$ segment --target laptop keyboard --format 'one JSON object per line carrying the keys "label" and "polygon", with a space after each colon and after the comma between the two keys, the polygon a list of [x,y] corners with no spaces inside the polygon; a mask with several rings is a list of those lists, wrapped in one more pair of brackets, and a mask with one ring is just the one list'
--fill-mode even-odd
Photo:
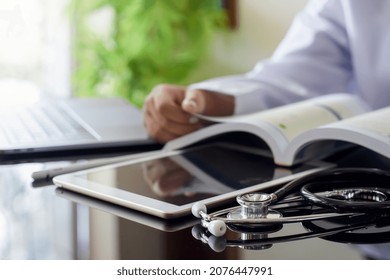
{"label": "laptop keyboard", "polygon": [[8,142],[20,144],[37,143],[43,141],[58,141],[95,139],[92,134],[87,130],[77,121],[60,105],[51,104],[46,106],[38,106],[23,108],[6,112],[0,112],[1,124],[1,128]]}

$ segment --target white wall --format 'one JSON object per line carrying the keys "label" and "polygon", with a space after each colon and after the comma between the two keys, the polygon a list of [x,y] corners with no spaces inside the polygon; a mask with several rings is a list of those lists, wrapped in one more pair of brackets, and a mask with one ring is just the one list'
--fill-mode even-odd
{"label": "white wall", "polygon": [[70,96],[70,29],[66,7],[69,0],[0,0],[0,98],[7,99],[13,98],[22,100],[29,96],[35,96],[40,94],[61,97]]}
{"label": "white wall", "polygon": [[228,74],[245,72],[251,69],[257,61],[269,57],[284,36],[294,17],[306,4],[307,0],[238,0],[238,18],[239,25],[237,29],[226,34],[221,34],[215,40],[211,54],[205,61],[193,77],[196,81],[212,76],[216,76]]}

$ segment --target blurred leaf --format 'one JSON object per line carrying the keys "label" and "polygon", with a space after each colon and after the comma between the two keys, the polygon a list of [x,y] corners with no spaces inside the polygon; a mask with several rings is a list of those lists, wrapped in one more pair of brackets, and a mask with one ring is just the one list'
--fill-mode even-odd
{"label": "blurred leaf", "polygon": [[[126,0],[72,0],[70,6],[76,29],[74,52],[75,57],[74,88],[76,95],[93,96],[123,96],[139,107],[143,105],[144,98],[156,84],[161,83],[187,84],[189,75],[196,69],[202,59],[206,55],[215,32],[227,28],[224,10],[220,6],[220,1],[214,0]],[[88,28],[87,22],[90,15],[100,9],[109,7],[114,11],[113,30],[108,38],[101,38]]]}

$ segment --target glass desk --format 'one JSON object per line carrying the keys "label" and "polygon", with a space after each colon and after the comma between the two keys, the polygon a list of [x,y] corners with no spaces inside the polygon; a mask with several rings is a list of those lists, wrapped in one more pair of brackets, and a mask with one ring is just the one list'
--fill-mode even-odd
{"label": "glass desk", "polygon": [[[374,258],[390,259],[390,242],[378,240],[378,227],[370,227],[364,231],[365,244],[354,244],[348,240],[339,241],[329,240],[319,237],[301,238],[291,241],[279,241],[274,244],[264,244],[260,246],[246,246],[224,247],[224,240],[220,241],[221,246],[215,251],[210,246],[195,238],[201,235],[197,229],[199,221],[191,217],[187,217],[169,222],[133,211],[81,196],[63,193],[51,185],[34,185],[31,178],[31,172],[63,164],[63,162],[51,162],[49,163],[26,163],[0,166],[0,259],[7,260],[40,259],[38,260],[55,259],[65,260],[70,259],[135,259],[139,260],[178,259],[283,259],[318,259],[322,260],[337,259],[349,259],[347,260]],[[263,239],[265,235],[280,238],[286,235],[303,234],[309,232],[300,223],[283,226],[282,230],[276,230],[258,237]],[[381,235],[390,236],[390,227],[384,225],[379,229]],[[229,233],[226,239],[241,238],[248,238],[234,233]],[[362,164],[352,156],[352,162]],[[372,157],[372,163],[379,163]],[[367,244],[375,241],[379,244]],[[340,160],[342,166],[345,160]]]}

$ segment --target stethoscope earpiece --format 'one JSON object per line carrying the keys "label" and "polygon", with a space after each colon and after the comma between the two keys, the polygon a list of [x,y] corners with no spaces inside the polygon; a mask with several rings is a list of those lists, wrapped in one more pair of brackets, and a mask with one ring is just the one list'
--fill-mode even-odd
{"label": "stethoscope earpiece", "polygon": [[202,219],[202,225],[209,230],[209,232],[215,236],[223,236],[226,232],[226,226],[225,221],[212,219],[207,213],[207,207],[203,204],[199,203],[195,203],[192,207],[191,211],[194,216]]}
{"label": "stethoscope earpiece", "polygon": [[192,234],[194,238],[203,242],[204,243],[209,245],[211,249],[212,249],[216,252],[221,252],[225,250],[227,245],[227,241],[225,237],[221,236],[219,237],[212,234],[213,235],[207,235],[203,226],[198,224],[199,225],[195,225],[192,229]]}

